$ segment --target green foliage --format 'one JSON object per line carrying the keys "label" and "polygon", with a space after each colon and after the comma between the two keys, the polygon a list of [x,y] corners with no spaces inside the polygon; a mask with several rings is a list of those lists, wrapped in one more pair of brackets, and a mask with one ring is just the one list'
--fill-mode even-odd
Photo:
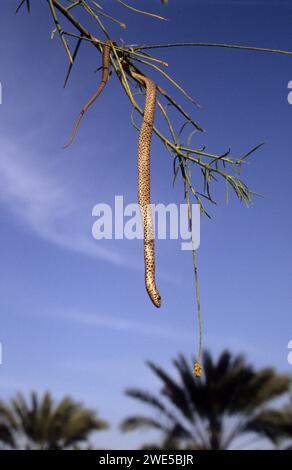
{"label": "green foliage", "polygon": [[107,428],[107,423],[97,418],[95,411],[83,407],[83,405],[74,401],[69,397],[63,398],[59,403],[55,403],[49,393],[45,393],[43,397],[39,398],[35,392],[32,392],[28,402],[20,393],[7,404],[0,402],[0,442],[9,447],[30,449],[53,450],[67,449],[86,441],[92,432]]}

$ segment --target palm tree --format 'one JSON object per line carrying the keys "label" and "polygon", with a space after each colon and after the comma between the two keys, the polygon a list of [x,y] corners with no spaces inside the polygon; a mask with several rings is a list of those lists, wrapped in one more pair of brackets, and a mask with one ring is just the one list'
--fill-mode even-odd
{"label": "palm tree", "polygon": [[[122,430],[127,431],[143,427],[151,428],[161,432],[163,439],[162,448],[178,448],[220,450],[230,448],[236,438],[249,433],[249,437],[268,437],[274,444],[281,434],[281,430],[275,426],[271,428],[264,421],[264,410],[274,399],[279,398],[286,394],[291,383],[291,376],[277,374],[271,367],[255,371],[251,365],[247,364],[243,356],[232,356],[228,351],[224,351],[215,363],[210,354],[206,351],[203,357],[203,375],[200,379],[193,376],[192,369],[182,354],[173,363],[179,375],[179,380],[174,379],[160,367],[151,362],[147,363],[150,368],[162,382],[161,398],[145,391],[137,389],[130,389],[126,391],[127,395],[148,405],[159,414],[153,417],[133,416],[124,420],[121,426]],[[266,411],[270,416],[277,411],[272,408]],[[278,415],[278,424],[281,419]]]}
{"label": "palm tree", "polygon": [[83,405],[74,401],[69,397],[63,398],[60,402],[55,404],[50,394],[46,392],[40,399],[35,392],[32,392],[28,401],[20,394],[7,405],[3,402],[0,402],[0,441],[4,446],[9,447],[30,449],[51,450],[66,449],[71,448],[87,440],[90,433],[104,429],[108,426],[106,422],[97,418],[95,411],[83,407]]}
{"label": "palm tree", "polygon": [[254,423],[253,429],[256,433],[259,428],[261,432],[271,439],[280,437],[279,441],[280,439],[283,448],[287,450],[292,450],[292,446],[291,442],[292,436],[292,397],[290,397],[290,401],[279,409],[266,409],[259,413],[258,418],[256,423]]}
{"label": "palm tree", "polygon": [[10,427],[3,423],[0,423],[0,446],[1,444],[3,448],[6,446],[14,447],[14,442],[13,437],[11,432]]}

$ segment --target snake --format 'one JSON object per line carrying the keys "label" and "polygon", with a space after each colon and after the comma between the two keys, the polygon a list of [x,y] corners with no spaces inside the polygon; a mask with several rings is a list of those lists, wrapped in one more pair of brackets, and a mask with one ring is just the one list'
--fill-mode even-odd
{"label": "snake", "polygon": [[153,219],[150,205],[151,201],[150,194],[150,155],[156,103],[156,84],[149,78],[136,72],[132,72],[133,77],[144,84],[146,89],[146,97],[142,123],[139,134],[138,151],[138,201],[142,218],[144,238],[144,255],[145,277],[145,285],[149,296],[155,306],[159,308],[161,305],[161,297],[155,283],[155,257],[154,236]]}
{"label": "snake", "polygon": [[63,147],[66,148],[71,144],[75,136],[81,120],[83,116],[87,110],[99,96],[104,88],[109,78],[109,68],[110,58],[111,40],[108,39],[105,44],[103,48],[102,61],[102,77],[99,85],[97,90],[83,107],[80,112],[76,121],[68,143]]}
{"label": "snake", "polygon": [[[154,81],[145,76],[133,71],[132,76],[139,81],[144,83],[146,90],[146,97],[142,123],[139,134],[138,153],[138,201],[142,218],[144,237],[144,251],[145,283],[146,289],[150,298],[155,306],[159,308],[161,305],[161,297],[155,283],[155,259],[154,232],[152,214],[150,205],[151,201],[150,196],[150,155],[156,103],[156,85]],[[102,77],[97,90],[83,107],[80,112],[76,121],[68,142],[64,147],[68,147],[73,141],[79,126],[81,120],[87,109],[91,106],[101,93],[105,86],[109,78],[110,51],[112,42],[109,38],[103,47],[102,60]]]}

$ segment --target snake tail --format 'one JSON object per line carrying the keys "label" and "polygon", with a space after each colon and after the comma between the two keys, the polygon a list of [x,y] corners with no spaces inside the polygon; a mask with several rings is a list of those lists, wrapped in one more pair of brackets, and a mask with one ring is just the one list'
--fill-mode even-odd
{"label": "snake tail", "polygon": [[81,120],[83,116],[87,110],[99,96],[104,88],[108,80],[109,76],[110,51],[111,45],[111,41],[107,40],[105,44],[103,49],[102,68],[103,71],[101,81],[96,91],[93,95],[83,107],[79,114],[68,142],[63,148],[67,148],[73,141],[79,126]]}

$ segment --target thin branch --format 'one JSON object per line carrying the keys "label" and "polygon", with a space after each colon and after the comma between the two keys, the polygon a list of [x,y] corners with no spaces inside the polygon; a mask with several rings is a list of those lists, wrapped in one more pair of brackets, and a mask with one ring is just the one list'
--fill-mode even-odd
{"label": "thin branch", "polygon": [[56,12],[54,7],[53,0],[47,0],[51,11],[52,15],[54,21],[59,34],[59,35],[64,47],[69,59],[70,63],[73,64],[73,60],[70,49],[64,36],[64,33],[59,22]]}
{"label": "thin branch", "polygon": [[77,54],[81,45],[82,41],[82,35],[78,40],[72,57],[73,61],[73,62],[69,64],[68,71],[65,78],[64,85],[64,89],[66,86],[71,73],[73,66],[74,63],[77,56]]}
{"label": "thin branch", "polygon": [[[224,48],[246,50],[260,52],[276,53],[277,54],[292,55],[292,51],[288,51],[279,49],[267,48],[239,45],[235,44],[219,43],[191,42],[189,43],[185,42],[180,43],[158,44],[141,45],[133,48],[136,50],[141,50],[148,49],[146,50],[162,48],[183,47],[211,47]],[[132,47],[134,46],[129,46]]]}
{"label": "thin branch", "polygon": [[139,13],[145,15],[150,16],[157,19],[167,21],[167,18],[160,16],[159,15],[144,11],[138,9],[131,6],[127,4],[121,0],[116,0],[117,2],[121,4],[125,7],[137,13]]}
{"label": "thin branch", "polygon": [[68,19],[68,21],[72,23],[80,32],[84,36],[97,46],[99,39],[91,34],[72,14],[68,12],[66,8],[61,5],[57,0],[52,0],[52,2],[57,9]]}
{"label": "thin branch", "polygon": [[190,101],[196,106],[199,107],[199,106],[195,99],[194,99],[171,77],[164,71],[159,67],[154,64],[152,64],[147,61],[140,59],[133,58],[135,59],[133,60],[137,60],[137,61],[146,65],[154,69],[164,76],[170,83],[174,86]]}

